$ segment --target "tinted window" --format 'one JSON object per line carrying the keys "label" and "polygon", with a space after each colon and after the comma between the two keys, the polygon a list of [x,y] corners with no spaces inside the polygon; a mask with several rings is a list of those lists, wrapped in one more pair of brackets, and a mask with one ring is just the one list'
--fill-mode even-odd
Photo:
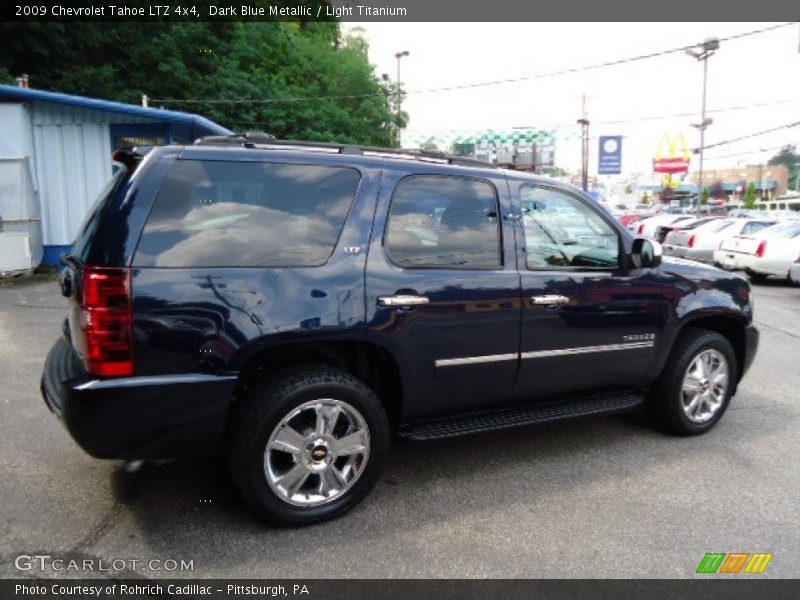
{"label": "tinted window", "polygon": [[126,169],[119,169],[101,191],[86,216],[80,227],[73,245],[72,253],[83,261],[87,260],[90,247],[95,234],[100,224],[102,214],[107,204],[115,197],[117,193],[130,178]]}
{"label": "tinted window", "polygon": [[349,168],[261,163],[178,160],[158,194],[144,229],[134,262],[138,266],[175,267],[223,266],[320,266],[328,260],[338,239],[358,186],[359,172]]}
{"label": "tinted window", "polygon": [[497,200],[494,187],[485,181],[454,177],[428,176],[415,176],[402,181],[395,190],[391,205],[385,241],[387,254],[395,264],[408,268],[438,268],[491,269],[501,267],[500,237],[497,215]]}
{"label": "tinted window", "polygon": [[526,185],[521,188],[521,200],[526,241],[527,267],[532,270],[568,268],[590,269],[595,268],[608,270],[619,266],[619,240],[616,231],[596,212],[575,197],[558,191]]}

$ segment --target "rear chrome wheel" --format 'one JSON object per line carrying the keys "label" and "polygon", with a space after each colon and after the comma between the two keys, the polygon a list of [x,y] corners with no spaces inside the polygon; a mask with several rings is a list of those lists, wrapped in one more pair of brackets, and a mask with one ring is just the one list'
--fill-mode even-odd
{"label": "rear chrome wheel", "polygon": [[251,390],[236,409],[229,426],[228,461],[232,478],[245,501],[263,519],[278,525],[305,525],[334,517],[357,505],[368,493],[379,477],[389,445],[390,427],[381,401],[365,383],[346,371],[331,366],[310,364],[287,368],[266,378]]}
{"label": "rear chrome wheel", "polygon": [[707,349],[696,355],[687,368],[683,381],[682,394],[682,408],[687,418],[694,423],[704,423],[713,418],[723,405],[728,390],[730,377],[727,358],[716,349]]}
{"label": "rear chrome wheel", "polygon": [[351,404],[335,399],[318,399],[304,403],[286,415],[274,429],[268,441],[264,455],[264,470],[269,486],[277,496],[292,505],[306,507],[319,506],[330,502],[348,491],[361,476],[369,458],[370,440],[369,429],[363,416]]}

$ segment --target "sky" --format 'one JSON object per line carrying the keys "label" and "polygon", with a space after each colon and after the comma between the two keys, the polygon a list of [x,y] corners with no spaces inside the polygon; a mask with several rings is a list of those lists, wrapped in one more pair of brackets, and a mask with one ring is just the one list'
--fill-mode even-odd
{"label": "sky", "polygon": [[[766,27],[775,23],[358,23],[347,26],[361,28],[370,45],[369,55],[379,75],[387,72],[393,80],[396,76],[395,52],[406,50],[411,54],[401,61],[401,81],[408,94],[403,107],[411,116],[403,140],[448,130],[507,130],[514,127],[559,128],[559,137],[577,133],[575,122],[581,115],[582,95],[586,95],[588,117],[591,121],[590,174],[597,173],[597,135],[623,135],[623,174],[652,171],[652,160],[662,134],[685,134],[691,147],[699,146],[699,133],[689,125],[699,122],[702,92],[702,63],[682,52],[623,65],[583,72],[463,90],[434,93],[413,93],[418,90],[525,76],[582,66],[695,44],[713,36],[720,38]],[[766,102],[772,105],[708,114],[715,120],[706,132],[706,145],[800,120],[800,25],[795,24],[773,31],[723,43],[708,63],[707,110]],[[756,150],[800,142],[800,126],[706,151],[705,169],[736,167],[765,161],[776,152]],[[576,139],[557,140],[556,165],[577,173],[580,162],[580,142]],[[607,121],[691,112],[698,116],[602,125]],[[692,171],[698,166],[693,157]]]}

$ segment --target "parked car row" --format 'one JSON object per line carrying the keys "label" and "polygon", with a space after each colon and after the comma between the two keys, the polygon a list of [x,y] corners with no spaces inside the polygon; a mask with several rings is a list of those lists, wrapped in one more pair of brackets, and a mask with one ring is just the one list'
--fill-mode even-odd
{"label": "parked car row", "polygon": [[755,281],[764,280],[770,275],[785,278],[790,277],[790,270],[800,256],[800,221],[788,221],[765,228],[754,235],[739,235],[724,238],[713,256],[713,261],[716,265],[726,269],[743,270]]}
{"label": "parked car row", "polygon": [[769,276],[786,277],[800,284],[800,213],[793,211],[755,211],[737,210],[727,214],[668,211],[653,213],[638,212],[616,215],[619,221],[636,236],[653,239],[663,244],[664,254],[713,264],[724,269],[745,271],[754,281],[763,280]]}
{"label": "parked car row", "polygon": [[715,219],[702,224],[693,229],[674,229],[666,237],[664,241],[664,253],[670,255],[706,262],[714,262],[714,251],[718,249],[725,238],[732,236],[752,235],[775,224],[775,221],[758,219]]}

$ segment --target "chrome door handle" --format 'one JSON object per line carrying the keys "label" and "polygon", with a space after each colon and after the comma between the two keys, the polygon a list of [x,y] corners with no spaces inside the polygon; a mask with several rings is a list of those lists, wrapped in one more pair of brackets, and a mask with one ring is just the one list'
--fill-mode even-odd
{"label": "chrome door handle", "polygon": [[385,296],[379,296],[377,300],[379,306],[394,307],[402,307],[424,305],[429,303],[429,298],[427,297],[416,295],[401,295]]}
{"label": "chrome door handle", "polygon": [[556,305],[565,304],[569,303],[569,298],[565,296],[557,295],[544,295],[542,296],[535,296],[531,298],[533,304],[538,305]]}

